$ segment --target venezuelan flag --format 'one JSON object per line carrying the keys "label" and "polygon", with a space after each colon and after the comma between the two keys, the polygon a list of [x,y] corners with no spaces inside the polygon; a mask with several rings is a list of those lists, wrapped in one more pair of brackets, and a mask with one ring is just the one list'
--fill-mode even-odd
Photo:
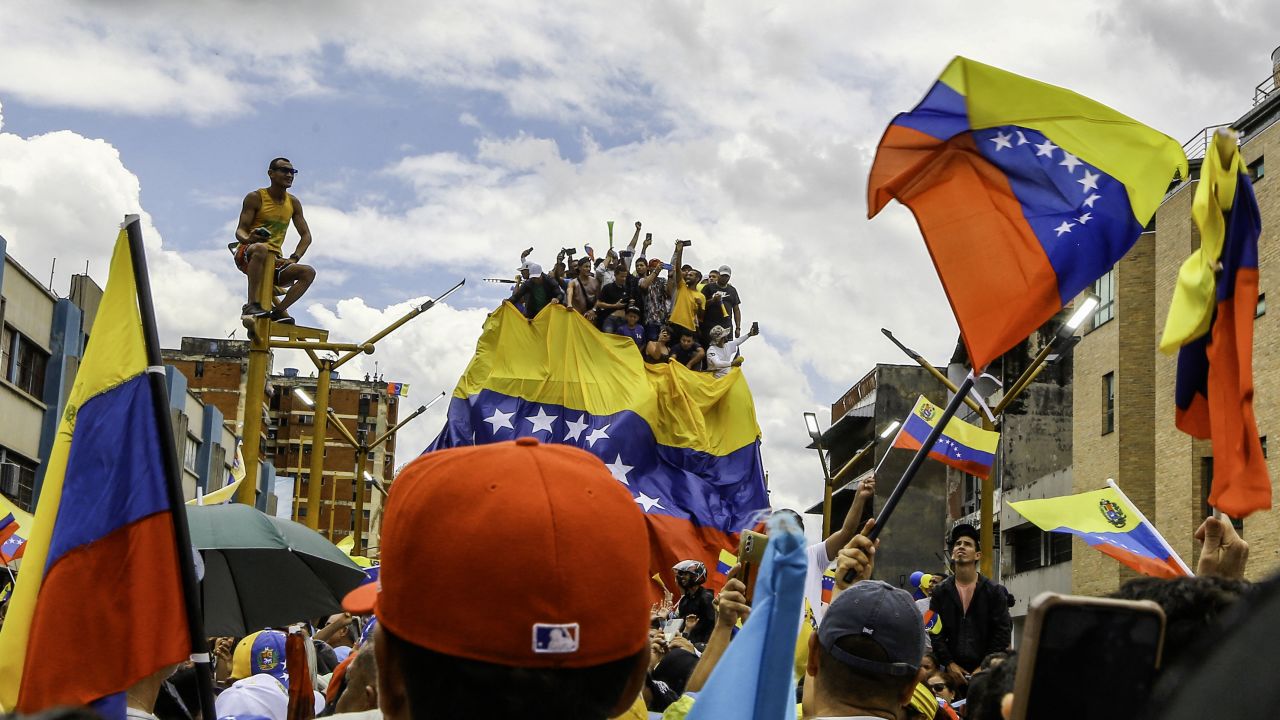
{"label": "venezuelan flag", "polygon": [[[599,456],[616,479],[630,491],[651,529],[651,569],[672,581],[669,570],[677,561],[695,559],[715,568],[720,550],[736,547],[736,533],[751,524],[753,515],[768,506],[760,454],[760,434],[750,390],[740,371],[718,379],[677,364],[646,365],[630,339],[601,333],[582,317],[558,305],[548,306],[530,322],[506,302],[488,317],[474,357],[452,395],[445,428],[426,451],[526,437],[577,446]],[[717,587],[724,577],[711,574],[709,586]]]}
{"label": "venezuelan flag", "polygon": [[124,716],[123,690],[164,666],[187,659],[190,649],[173,524],[146,353],[136,285],[126,234],[122,229],[116,245],[107,286],[53,446],[21,574],[0,635],[0,707],[28,714],[61,705],[83,705],[97,701]]}
{"label": "venezuelan flag", "polygon": [[716,574],[720,576],[722,584],[727,578],[727,574],[737,565],[737,557],[732,553],[727,550],[722,548],[719,552],[718,561],[716,567]]}
{"label": "venezuelan flag", "polygon": [[1101,490],[1054,498],[1013,502],[1008,504],[1029,521],[1044,531],[1073,533],[1099,551],[1144,574],[1159,577],[1190,576],[1191,571],[1155,528],[1112,481],[1108,481],[1108,487]]}
{"label": "venezuelan flag", "polygon": [[[982,429],[953,417],[948,423],[929,453],[929,457],[965,472],[984,479],[988,478],[994,462],[994,455],[999,443],[999,433]],[[919,450],[942,414],[942,409],[921,396],[896,436],[893,446],[910,450]]]}
{"label": "venezuelan flag", "polygon": [[1127,253],[1157,208],[1176,170],[1186,177],[1187,161],[1177,141],[1082,95],[963,58],[955,58],[916,108],[893,119],[880,142],[868,182],[868,216],[873,217],[893,198],[913,211],[960,327],[973,367],[982,368],[1036,330]]}
{"label": "venezuelan flag", "polygon": [[[13,518],[13,531],[6,539],[0,540],[0,560],[7,564],[25,555],[25,545],[33,525],[33,517],[28,513],[24,511],[4,496],[0,494],[0,514]],[[4,534],[3,527],[0,527],[0,535]]]}
{"label": "venezuelan flag", "polygon": [[1179,348],[1175,393],[1177,427],[1196,438],[1212,438],[1214,471],[1210,503],[1232,517],[1243,517],[1272,505],[1271,484],[1258,433],[1253,401],[1252,355],[1254,321],[1259,291],[1258,242],[1262,228],[1257,202],[1234,138],[1218,133],[1204,161],[1191,212],[1201,234],[1201,245],[1182,266],[1160,348],[1167,350]]}
{"label": "venezuelan flag", "polygon": [[830,568],[822,575],[821,598],[822,605],[830,605],[835,587],[835,568]]}

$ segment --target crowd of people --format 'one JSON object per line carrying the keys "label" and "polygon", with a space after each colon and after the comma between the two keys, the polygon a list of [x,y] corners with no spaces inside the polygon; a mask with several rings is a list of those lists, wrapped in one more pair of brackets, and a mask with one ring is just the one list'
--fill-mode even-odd
{"label": "crowd of people", "polygon": [[[387,505],[380,582],[365,585],[344,598],[343,613],[240,637],[209,638],[216,669],[218,719],[291,720],[314,716],[401,720],[439,717],[678,720],[696,709],[700,694],[752,610],[739,564],[729,572],[719,594],[707,588],[708,570],[702,561],[687,559],[672,567],[680,594],[652,604],[648,528],[632,497],[597,458],[577,448],[523,438],[511,442],[444,450],[419,457],[401,473]],[[1011,647],[1010,596],[1001,585],[979,574],[978,533],[970,525],[956,525],[949,537],[949,573],[913,575],[908,591],[874,578],[875,555],[884,549],[867,537],[875,521],[860,522],[875,489],[874,477],[863,480],[840,528],[806,549],[804,608],[795,665],[797,718],[905,718],[991,720],[1008,717],[1019,657]],[[1122,585],[1115,598],[1154,600],[1168,620],[1161,673],[1175,673],[1201,657],[1193,648],[1218,636],[1213,627],[1253,592],[1243,576],[1249,548],[1229,522],[1208,518],[1197,535],[1204,542],[1196,576],[1170,580],[1142,577]],[[128,691],[129,716],[138,720],[200,720],[195,665],[164,668]],[[834,567],[834,588],[824,594],[824,579]],[[1036,672],[1071,673],[1070,667],[1044,667]]]}
{"label": "crowd of people", "polygon": [[684,261],[684,253],[692,241],[677,240],[669,263],[650,256],[653,235],[647,232],[641,245],[642,222],[636,220],[634,233],[628,245],[620,250],[610,249],[599,258],[588,245],[579,258],[577,248],[561,248],[549,272],[540,264],[529,259],[534,248],[523,251],[509,300],[531,320],[548,305],[560,304],[584,317],[602,332],[630,337],[647,363],[677,362],[693,370],[710,372],[719,378],[741,363],[740,345],[758,332],[758,323],[744,330],[739,290],[732,283],[732,268],[726,264],[705,273]]}

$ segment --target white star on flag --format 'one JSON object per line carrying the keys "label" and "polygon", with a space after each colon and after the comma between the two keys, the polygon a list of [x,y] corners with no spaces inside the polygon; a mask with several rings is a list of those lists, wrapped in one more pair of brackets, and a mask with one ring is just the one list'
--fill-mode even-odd
{"label": "white star on flag", "polygon": [[1085,170],[1083,178],[1077,181],[1079,183],[1083,186],[1084,190],[1088,191],[1097,189],[1097,183],[1100,178],[1100,174],[1096,173],[1092,173],[1087,170]]}
{"label": "white star on flag", "polygon": [[596,441],[602,439],[609,439],[609,434],[608,436],[607,431],[611,425],[605,425],[604,427],[593,430],[586,439],[587,444],[593,447]]}
{"label": "white star on flag", "polygon": [[614,477],[624,485],[629,485],[627,478],[627,474],[632,470],[634,466],[625,465],[622,461],[619,454],[613,463],[606,464],[606,466]]}
{"label": "white star on flag", "polygon": [[1018,139],[1017,145],[1021,146],[1029,142],[1022,131],[1020,130],[1014,132]]}
{"label": "white star on flag", "polygon": [[650,512],[656,507],[660,509],[665,509],[660,503],[660,499],[648,496],[642,492],[635,499],[636,503],[642,506],[645,512]]}
{"label": "white star on flag", "polygon": [[558,419],[558,416],[550,415],[545,412],[545,409],[540,407],[538,411],[538,415],[533,417],[527,416],[523,419],[533,424],[533,427],[530,433],[536,433],[541,431],[545,431],[549,433],[553,433],[552,423]]}
{"label": "white star on flag", "polygon": [[577,421],[567,420],[567,429],[564,440],[571,440],[580,441],[582,433],[590,426],[585,419],[585,413]]}
{"label": "white star on flag", "polygon": [[1005,148],[1012,148],[1011,139],[1012,141],[1013,136],[998,131],[996,136],[990,139],[991,142],[995,143],[995,150],[999,151]]}
{"label": "white star on flag", "polygon": [[1074,223],[1070,223],[1064,220],[1061,225],[1054,229],[1059,237],[1066,233],[1070,232],[1073,227],[1074,227]]}
{"label": "white star on flag", "polygon": [[1083,201],[1082,206],[1092,208],[1095,202],[1100,199],[1100,195],[1096,194],[1091,194]]}
{"label": "white star on flag", "polygon": [[1046,138],[1045,142],[1034,146],[1037,148],[1037,156],[1047,156],[1052,159],[1054,150],[1058,149],[1057,146]]}
{"label": "white star on flag", "polygon": [[1082,215],[1075,220],[1082,225],[1087,224],[1092,218],[1091,213],[1087,212]]}
{"label": "white star on flag", "polygon": [[1059,164],[1067,167],[1069,173],[1073,173],[1076,167],[1083,163],[1075,156],[1064,151],[1064,156],[1062,160]]}
{"label": "white star on flag", "polygon": [[495,407],[493,415],[483,420],[492,426],[492,432],[496,435],[498,431],[503,427],[514,430],[511,420],[515,413],[505,413]]}

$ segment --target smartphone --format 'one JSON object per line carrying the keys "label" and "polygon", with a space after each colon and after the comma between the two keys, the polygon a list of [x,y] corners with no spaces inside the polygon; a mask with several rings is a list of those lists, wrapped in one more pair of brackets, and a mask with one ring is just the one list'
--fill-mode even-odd
{"label": "smartphone", "polygon": [[673,618],[665,622],[663,626],[663,632],[665,640],[669,644],[683,631],[684,623],[684,618]]}
{"label": "smartphone", "polygon": [[1012,716],[1013,720],[1126,720],[1139,715],[1147,703],[1160,665],[1166,616],[1157,603],[1043,593],[1032,600],[1020,645]]}
{"label": "smartphone", "polygon": [[645,240],[647,241],[652,240],[652,233],[650,232],[646,232],[645,236]]}
{"label": "smartphone", "polygon": [[687,247],[691,246],[692,242],[691,240],[678,240],[677,242],[678,246]]}
{"label": "smartphone", "polygon": [[758,322],[753,322],[751,327],[750,330],[752,333],[758,333],[759,329]]}
{"label": "smartphone", "polygon": [[745,530],[741,533],[738,557],[738,563],[744,567],[741,578],[746,587],[745,592],[746,599],[748,606],[752,602],[754,587],[760,564],[762,563],[768,540],[767,535],[749,530]]}

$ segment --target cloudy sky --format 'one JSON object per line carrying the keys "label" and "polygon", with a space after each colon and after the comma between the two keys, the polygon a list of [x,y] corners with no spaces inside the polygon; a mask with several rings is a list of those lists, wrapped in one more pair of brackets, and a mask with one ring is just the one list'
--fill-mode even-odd
{"label": "cloudy sky", "polygon": [[[1280,39],[1280,4],[1260,1],[1011,3],[735,2],[542,3],[279,0],[273,3],[9,0],[0,19],[0,230],[11,254],[38,277],[47,278],[56,257],[53,290],[66,294],[69,273],[88,269],[102,283],[116,226],[124,213],[143,213],[165,344],[187,335],[244,337],[237,318],[244,285],[226,250],[243,194],[264,184],[268,159],[287,155],[301,171],[293,189],[305,207],[315,240],[307,259],[319,269],[318,282],[295,310],[301,322],[329,327],[335,339],[355,341],[465,276],[466,289],[380,344],[378,354],[347,366],[349,377],[378,369],[412,386],[412,401],[451,389],[474,348],[483,317],[505,294],[480,278],[510,275],[524,246],[547,265],[561,246],[606,243],[605,221],[643,221],[664,256],[675,237],[694,239],[689,259],[701,267],[732,264],[746,322],[759,321],[763,335],[745,348],[776,506],[796,506],[818,498],[821,477],[799,414],[826,408],[876,363],[905,361],[877,332],[883,326],[936,361],[946,361],[955,340],[954,322],[909,213],[897,206],[867,222],[864,182],[875,145],[892,114],[912,107],[952,56],[963,55],[1082,92],[1183,140],[1245,112]],[[404,451],[420,450],[441,427],[443,403],[401,433]],[[276,367],[301,364],[281,355]]]}

